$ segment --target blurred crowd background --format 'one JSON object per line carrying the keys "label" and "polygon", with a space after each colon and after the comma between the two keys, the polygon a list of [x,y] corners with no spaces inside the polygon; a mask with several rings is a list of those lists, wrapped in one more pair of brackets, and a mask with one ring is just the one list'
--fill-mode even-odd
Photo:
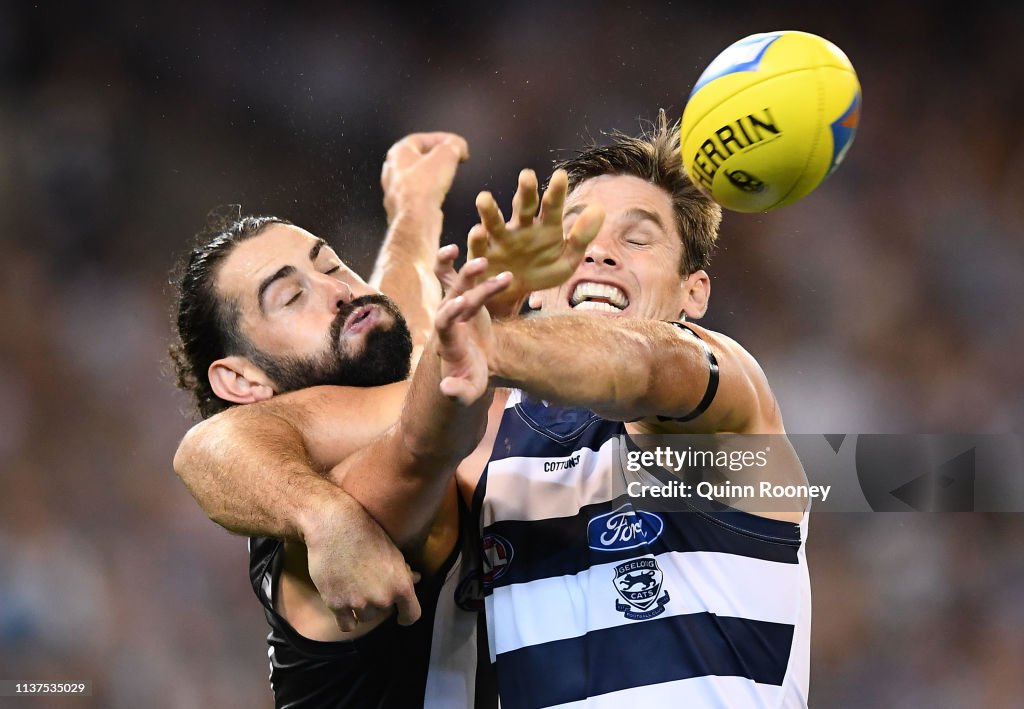
{"label": "blurred crowd background", "polygon": [[[474,218],[473,196],[489,188],[507,205],[520,167],[549,171],[551,161],[615,128],[635,133],[663,107],[676,118],[700,70],[726,45],[752,32],[797,28],[824,35],[845,49],[859,72],[864,94],[860,131],[843,167],[808,199],[774,214],[726,215],[712,275],[714,295],[706,325],[733,335],[758,358],[773,385],[791,432],[1020,432],[1024,414],[1022,390],[1024,231],[1024,70],[1021,15],[1012,3],[745,3],[457,3],[400,11],[387,4],[182,2],[0,3],[0,680],[92,680],[95,696],[62,705],[109,707],[269,707],[264,620],[247,580],[246,542],[209,523],[171,471],[172,451],[193,419],[165,364],[172,297],[167,275],[212,206],[238,202],[248,211],[284,216],[333,241],[348,262],[367,275],[385,226],[378,172],[388,146],[412,130],[453,130],[468,138],[472,151],[446,203],[445,241],[461,243]],[[1012,707],[1024,703],[1024,514],[822,514],[812,517],[808,548],[814,592],[812,707]]]}

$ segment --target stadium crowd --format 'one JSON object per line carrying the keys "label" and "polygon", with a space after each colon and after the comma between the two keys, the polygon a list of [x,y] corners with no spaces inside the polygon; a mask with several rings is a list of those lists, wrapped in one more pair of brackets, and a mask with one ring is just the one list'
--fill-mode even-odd
{"label": "stadium crowd", "polygon": [[[210,523],[171,471],[172,451],[192,420],[168,373],[169,269],[213,205],[230,202],[289,218],[343,244],[354,265],[367,275],[384,229],[378,174],[387,146],[411,130],[452,130],[467,137],[472,152],[447,200],[445,239],[459,244],[474,221],[473,195],[489,188],[507,205],[520,167],[546,170],[559,151],[615,127],[633,133],[662,106],[678,117],[697,74],[721,48],[754,31],[789,28],[821,33],[847,50],[865,90],[861,129],[843,167],[810,197],[775,214],[725,216],[706,325],[735,337],[762,362],[792,433],[1020,432],[1024,426],[1023,316],[1024,143],[1015,121],[1024,111],[1024,67],[1017,57],[1021,21],[1006,3],[975,3],[968,15],[917,1],[887,5],[885,23],[863,7],[808,7],[800,3],[680,7],[518,3],[483,13],[467,2],[411,17],[381,3],[358,6],[278,3],[265,7],[187,1],[161,11],[111,0],[97,6],[0,4],[0,481],[0,662],[5,680],[92,680],[95,707],[269,706],[264,620],[247,581],[245,542]],[[812,514],[808,548],[814,600],[811,703],[818,706],[1019,707],[1024,691],[1024,514]]]}

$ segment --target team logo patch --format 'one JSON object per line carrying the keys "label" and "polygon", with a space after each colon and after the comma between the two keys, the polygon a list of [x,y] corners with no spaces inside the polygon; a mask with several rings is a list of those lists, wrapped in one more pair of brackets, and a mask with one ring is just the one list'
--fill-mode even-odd
{"label": "team logo patch", "polygon": [[482,538],[483,575],[482,579],[485,587],[489,587],[506,573],[514,556],[514,551],[511,542],[497,534],[489,533]]}
{"label": "team logo patch", "polygon": [[662,585],[663,575],[654,558],[649,557],[630,560],[615,567],[614,585],[618,593],[627,603],[615,602],[616,610],[623,613],[626,618],[632,620],[645,620],[656,617],[665,611],[665,606],[670,600],[667,590],[659,597]]}
{"label": "team logo patch", "polygon": [[635,548],[654,542],[663,532],[665,522],[657,515],[649,512],[634,510],[628,503],[613,511],[597,516],[590,520],[587,531],[589,548],[599,551],[615,551]]}

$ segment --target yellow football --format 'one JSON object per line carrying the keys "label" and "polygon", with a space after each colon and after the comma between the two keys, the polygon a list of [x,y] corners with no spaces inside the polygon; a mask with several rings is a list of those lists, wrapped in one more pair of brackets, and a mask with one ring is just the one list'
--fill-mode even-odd
{"label": "yellow football", "polygon": [[816,35],[797,31],[781,31],[751,35],[731,45],[712,61],[698,79],[685,108],[681,125],[681,147],[684,166],[696,185],[725,208],[741,212],[764,212],[790,204],[809,194],[838,167],[852,143],[859,120],[861,93],[858,78],[847,56],[836,45]]}

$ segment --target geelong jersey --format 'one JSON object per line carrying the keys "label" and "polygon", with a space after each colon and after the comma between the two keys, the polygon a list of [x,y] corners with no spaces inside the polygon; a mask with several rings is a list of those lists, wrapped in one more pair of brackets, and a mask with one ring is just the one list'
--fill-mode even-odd
{"label": "geelong jersey", "polygon": [[[274,608],[274,598],[283,558],[283,544],[274,538],[250,538],[250,579],[271,628],[268,638],[271,682],[276,706],[282,709],[409,709],[415,707],[442,707],[454,709],[498,706],[487,660],[478,663],[477,626],[480,613],[464,610],[466,603],[457,604],[456,591],[470,585],[459,581],[466,575],[462,560],[465,554],[474,559],[478,551],[456,547],[438,572],[415,586],[423,616],[411,626],[400,626],[393,617],[363,636],[350,641],[321,642],[302,637]],[[459,541],[475,540],[475,533],[461,532]],[[466,520],[460,500],[460,519]],[[479,682],[477,676],[478,664],[482,670]]]}
{"label": "geelong jersey", "polygon": [[552,407],[512,391],[476,500],[481,513],[485,599],[489,649],[496,668],[502,709],[545,707],[806,707],[809,675],[810,589],[803,544],[806,527],[756,516],[707,501],[702,506],[689,499],[672,502],[628,497],[625,486],[633,479],[651,483],[650,472],[631,473],[612,465],[615,440],[626,441],[624,424],[605,420],[587,410]]}

